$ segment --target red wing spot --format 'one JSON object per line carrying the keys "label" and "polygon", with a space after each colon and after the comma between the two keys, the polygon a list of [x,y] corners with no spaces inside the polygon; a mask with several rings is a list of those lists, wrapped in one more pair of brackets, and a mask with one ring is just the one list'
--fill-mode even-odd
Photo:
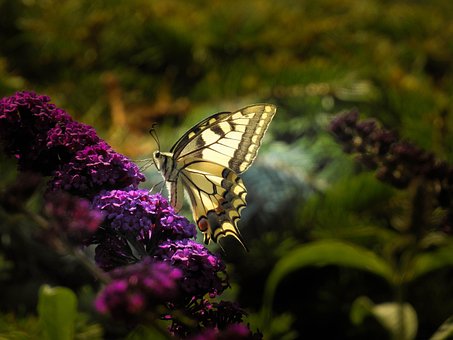
{"label": "red wing spot", "polygon": [[207,219],[203,217],[198,221],[198,227],[202,233],[208,231],[209,227],[209,223]]}

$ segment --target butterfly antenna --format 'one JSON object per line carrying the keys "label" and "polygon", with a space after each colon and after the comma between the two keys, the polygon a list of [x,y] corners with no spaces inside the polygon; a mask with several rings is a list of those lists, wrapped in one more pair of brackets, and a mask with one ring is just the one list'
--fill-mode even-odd
{"label": "butterfly antenna", "polygon": [[150,130],[149,129],[149,133],[156,143],[158,148],[159,151],[160,149],[160,143],[159,138],[157,134],[156,129],[157,123],[153,123],[153,124]]}

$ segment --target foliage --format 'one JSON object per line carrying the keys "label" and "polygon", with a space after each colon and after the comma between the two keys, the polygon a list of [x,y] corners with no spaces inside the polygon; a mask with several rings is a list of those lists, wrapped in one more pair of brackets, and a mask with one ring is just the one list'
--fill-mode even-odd
{"label": "foliage", "polygon": [[[327,129],[333,114],[355,108],[362,116],[377,118],[383,128],[397,133],[399,141],[408,142],[450,166],[453,161],[452,107],[453,73],[453,50],[452,1],[440,0],[426,2],[325,0],[317,1],[178,1],[136,0],[124,2],[76,0],[16,1],[0,0],[0,98],[28,88],[48,95],[83,121],[96,127],[99,134],[117,150],[135,159],[149,158],[156,145],[146,132],[157,120],[162,151],[167,149],[190,125],[214,112],[237,109],[252,102],[272,102],[279,108],[254,166],[244,175],[248,202],[240,229],[251,251],[245,255],[239,246],[228,240],[223,244],[230,280],[237,287],[237,300],[249,311],[252,328],[259,328],[267,337],[346,338],[350,339],[395,337],[402,330],[410,338],[409,326],[392,327],[375,312],[381,308],[390,316],[396,310],[415,310],[417,323],[415,339],[444,338],[451,334],[452,294],[451,229],[439,227],[451,212],[451,206],[439,206],[437,184],[421,176],[403,188],[375,178],[374,169],[345,154]],[[17,325],[17,331],[38,329],[37,319],[29,314],[36,311],[38,288],[45,283],[69,287],[79,296],[79,308],[93,318],[91,307],[92,295],[82,296],[82,287],[99,287],[90,274],[74,257],[57,255],[36,232],[36,224],[25,213],[11,210],[11,193],[31,211],[41,211],[43,182],[33,185],[31,176],[17,174],[14,162],[0,154],[1,217],[0,264],[2,326]],[[131,332],[131,338],[144,338],[159,331],[151,326]],[[152,168],[146,170],[149,188],[159,181]],[[103,327],[114,333],[119,326],[103,321]],[[13,183],[31,184],[20,193]],[[275,316],[269,324],[261,308]],[[362,317],[349,317],[357,312],[361,308]],[[272,301],[268,286],[272,286]]]}

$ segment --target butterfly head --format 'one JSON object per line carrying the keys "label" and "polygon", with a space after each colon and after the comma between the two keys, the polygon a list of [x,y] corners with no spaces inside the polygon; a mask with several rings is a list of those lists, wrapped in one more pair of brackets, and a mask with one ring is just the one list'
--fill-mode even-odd
{"label": "butterfly head", "polygon": [[153,161],[158,171],[161,172],[165,179],[170,179],[170,175],[174,173],[177,177],[177,172],[175,173],[173,154],[168,152],[162,152],[158,150],[153,152]]}
{"label": "butterfly head", "polygon": [[158,171],[161,171],[164,159],[164,158],[159,150],[153,152],[153,160],[156,167]]}

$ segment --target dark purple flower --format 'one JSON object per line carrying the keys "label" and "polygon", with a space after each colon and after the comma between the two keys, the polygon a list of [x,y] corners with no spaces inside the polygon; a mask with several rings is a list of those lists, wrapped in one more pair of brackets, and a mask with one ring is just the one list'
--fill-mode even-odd
{"label": "dark purple flower", "polygon": [[51,196],[48,196],[45,208],[46,213],[51,219],[52,225],[59,233],[63,237],[74,243],[79,244],[85,241],[93,234],[94,234],[104,219],[104,213],[91,207],[91,203],[87,200],[64,193],[57,193]]}
{"label": "dark purple flower", "polygon": [[228,282],[225,270],[225,265],[220,257],[212,253],[204,246],[191,239],[182,239],[184,240],[170,241],[159,244],[154,256],[157,260],[161,260],[181,269],[184,273],[184,277],[181,283],[183,290],[189,295],[197,296],[201,297],[208,293],[212,296],[220,295],[228,286]]}
{"label": "dark purple flower", "polygon": [[119,267],[138,262],[140,260],[134,254],[125,237],[111,231],[107,231],[103,228],[100,228],[97,233],[94,240],[90,241],[93,243],[98,244],[95,249],[95,262],[103,271],[110,271]]}
{"label": "dark purple flower", "polygon": [[[147,254],[152,255],[156,249],[157,245],[168,240],[176,240],[196,237],[196,228],[184,217],[176,214],[173,207],[159,194],[151,194],[146,190],[112,190],[110,191],[103,191],[93,198],[93,206],[106,213],[106,221],[93,243],[99,244],[96,250],[96,262],[105,270],[111,270],[117,266],[137,261],[136,257],[131,255],[136,252],[142,256]],[[134,247],[134,252],[130,247]]]}
{"label": "dark purple flower", "polygon": [[191,238],[196,236],[196,228],[184,217],[176,214],[173,207],[169,205],[168,201],[159,194],[152,194],[147,190],[138,189],[125,191],[119,190],[103,191],[93,199],[93,205],[107,213],[108,227],[109,228],[121,233],[133,232],[135,234],[141,233],[142,242],[146,242],[151,237],[159,240]]}
{"label": "dark purple flower", "polygon": [[220,330],[216,328],[208,328],[204,330],[198,334],[187,338],[191,340],[231,340],[229,339],[238,340],[247,340],[260,339],[263,337],[259,334],[253,334],[249,328],[245,324],[237,323],[230,325],[223,330]]}
{"label": "dark purple flower", "polygon": [[58,156],[48,149],[47,143],[48,131],[52,129],[58,124],[65,124],[72,121],[71,117],[63,110],[50,103],[50,97],[38,95],[32,92],[19,92],[12,96],[0,99],[0,141],[6,153],[17,158],[20,170],[31,170],[39,172],[45,175],[50,175],[52,171],[59,163]]}
{"label": "dark purple flower", "polygon": [[[210,330],[205,335],[216,334],[228,334],[228,330],[232,331],[236,328],[229,328],[233,325],[240,325],[246,313],[243,309],[239,307],[237,303],[225,301],[215,302],[211,302],[205,299],[194,300],[186,307],[186,316],[196,322],[196,327],[191,326],[190,323],[184,323],[177,319],[172,319],[172,324],[170,328],[170,333],[180,337],[186,337],[192,334],[196,334],[201,335],[205,334],[202,330],[201,326],[205,329]],[[248,328],[244,324],[239,328],[250,337],[252,334]]]}
{"label": "dark purple flower", "polygon": [[114,318],[122,320],[139,320],[146,316],[146,314],[155,312],[159,313],[158,308],[179,294],[177,281],[182,277],[182,271],[165,263],[155,262],[149,258],[145,258],[139,263],[119,268],[111,272],[112,281],[101,291],[95,301],[96,310],[100,313],[110,315]]}
{"label": "dark purple flower", "polygon": [[56,149],[60,151],[60,157],[63,153],[65,154],[72,155],[76,152],[83,149],[88,146],[96,144],[101,141],[96,132],[95,129],[85,124],[74,121],[63,122],[56,125],[56,126],[49,130],[47,140],[47,147],[50,149]]}
{"label": "dark purple flower", "polygon": [[55,173],[53,179],[50,183],[50,191],[63,190],[76,195],[89,197],[103,189],[116,189],[125,188],[129,186],[137,187],[138,183],[145,180],[144,176],[139,170],[137,166],[124,156],[115,152],[106,142],[102,142],[85,148],[77,152],[73,158],[68,162],[60,166]]}
{"label": "dark purple flower", "polygon": [[400,189],[406,188],[413,183],[422,183],[428,192],[432,193],[437,200],[437,204],[444,209],[451,209],[453,202],[453,169],[447,162],[437,159],[434,154],[421,148],[410,142],[400,139],[396,133],[382,127],[374,120],[359,121],[356,111],[335,117],[332,121],[329,128],[336,138],[343,146],[346,152],[354,153],[359,161],[374,170],[378,179]]}

